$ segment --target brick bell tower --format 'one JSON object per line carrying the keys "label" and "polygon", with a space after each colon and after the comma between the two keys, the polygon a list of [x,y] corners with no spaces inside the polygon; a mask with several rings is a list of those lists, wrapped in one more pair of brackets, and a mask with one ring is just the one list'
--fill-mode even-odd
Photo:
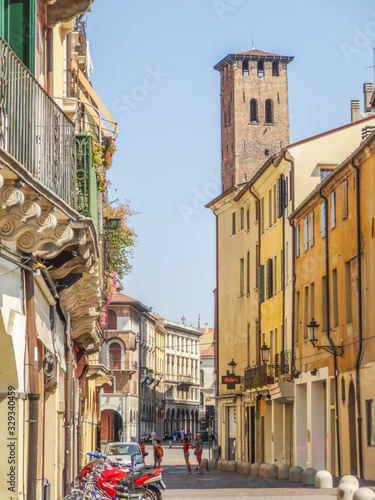
{"label": "brick bell tower", "polygon": [[248,181],[264,163],[270,155],[277,152],[289,143],[289,122],[288,101],[287,68],[288,63],[294,58],[252,49],[241,53],[229,54],[213,67],[220,72],[221,80],[221,170],[222,192],[234,185],[239,185]]}

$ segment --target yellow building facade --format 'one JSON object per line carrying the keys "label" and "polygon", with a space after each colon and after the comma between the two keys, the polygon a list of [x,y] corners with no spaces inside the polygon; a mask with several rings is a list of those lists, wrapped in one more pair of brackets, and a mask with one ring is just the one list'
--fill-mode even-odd
{"label": "yellow building facade", "polygon": [[[373,302],[375,290],[371,278],[374,271],[374,205],[373,196],[375,185],[373,174],[375,145],[375,138],[374,133],[304,200],[291,216],[294,225],[296,266],[295,322],[295,412],[294,445],[296,464],[327,470],[336,475],[352,474],[374,480],[374,474],[370,465],[374,458],[373,380],[375,353],[374,339],[371,334],[371,326],[374,319]],[[314,320],[317,326],[316,342],[311,342],[309,325]]]}

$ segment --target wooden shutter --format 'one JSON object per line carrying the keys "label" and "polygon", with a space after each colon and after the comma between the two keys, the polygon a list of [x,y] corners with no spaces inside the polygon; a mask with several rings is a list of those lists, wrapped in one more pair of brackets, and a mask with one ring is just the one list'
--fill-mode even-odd
{"label": "wooden shutter", "polygon": [[264,264],[258,266],[258,275],[259,295],[259,303],[263,303],[265,299],[265,295],[264,270]]}
{"label": "wooden shutter", "polygon": [[283,176],[280,176],[277,180],[277,216],[278,218],[282,217],[283,213],[284,203],[283,197],[284,199],[284,190],[283,186],[284,182]]}
{"label": "wooden shutter", "polygon": [[332,229],[336,227],[336,202],[335,191],[331,193],[330,198],[330,228]]}
{"label": "wooden shutter", "polygon": [[315,232],[314,223],[314,212],[311,212],[309,215],[309,245],[310,247],[314,246],[314,230]]}
{"label": "wooden shutter", "polygon": [[324,238],[326,235],[326,209],[325,200],[320,206],[320,219],[321,229],[320,227],[321,233],[321,238]]}
{"label": "wooden shutter", "polygon": [[303,237],[304,251],[305,253],[308,249],[309,247],[309,243],[308,226],[308,217],[305,217],[303,223]]}
{"label": "wooden shutter", "polygon": [[258,200],[257,199],[255,204],[256,212],[256,221],[259,221],[260,211],[260,201]]}
{"label": "wooden shutter", "polygon": [[295,249],[296,257],[299,257],[300,255],[300,225],[296,226],[295,237]]}
{"label": "wooden shutter", "polygon": [[273,271],[272,273],[273,265],[272,258],[267,259],[266,279],[266,295],[267,299],[271,298],[273,295]]}
{"label": "wooden shutter", "polygon": [[288,205],[288,177],[286,177],[284,183],[284,207],[285,209]]}
{"label": "wooden shutter", "polygon": [[342,219],[346,219],[348,216],[348,180],[344,180],[341,185],[342,195]]}
{"label": "wooden shutter", "polygon": [[281,284],[281,290],[283,290],[285,285],[284,267],[284,251],[285,250],[281,249],[280,262]]}

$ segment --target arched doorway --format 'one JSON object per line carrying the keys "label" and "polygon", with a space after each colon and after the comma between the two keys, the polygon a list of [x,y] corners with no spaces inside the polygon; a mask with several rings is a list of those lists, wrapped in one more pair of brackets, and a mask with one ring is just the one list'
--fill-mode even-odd
{"label": "arched doorway", "polygon": [[195,421],[194,414],[194,410],[191,410],[191,416],[190,420],[191,424],[191,428],[190,430],[192,434],[193,437],[195,437],[196,431]]}
{"label": "arched doorway", "polygon": [[166,413],[166,417],[164,425],[164,433],[167,434],[172,434],[173,430],[172,428],[171,415],[170,409],[168,409]]}
{"label": "arched doorway", "polygon": [[181,430],[181,413],[179,409],[177,411],[177,418],[176,416],[177,424],[177,429],[180,430]]}
{"label": "arched doorway", "polygon": [[350,450],[350,474],[357,476],[357,447],[356,424],[355,397],[355,393],[354,384],[352,380],[349,385],[348,408],[349,436]]}
{"label": "arched doorway", "polygon": [[101,433],[100,435],[101,443],[106,443],[116,441],[119,439],[118,432],[123,429],[123,420],[120,414],[114,410],[105,409],[101,413]]}

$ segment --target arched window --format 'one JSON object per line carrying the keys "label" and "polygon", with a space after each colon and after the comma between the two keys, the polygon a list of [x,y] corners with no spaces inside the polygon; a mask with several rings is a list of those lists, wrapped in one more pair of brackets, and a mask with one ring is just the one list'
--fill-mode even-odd
{"label": "arched window", "polygon": [[200,392],[200,405],[203,406],[204,406],[204,393],[202,392]]}
{"label": "arched window", "polygon": [[117,328],[117,315],[114,310],[109,309],[108,312],[108,329],[116,330]]}
{"label": "arched window", "polygon": [[251,99],[250,104],[250,122],[253,123],[258,123],[258,117],[257,100],[255,99]]}
{"label": "arched window", "polygon": [[268,123],[272,123],[274,122],[273,113],[273,103],[271,99],[267,99],[265,102],[265,122]]}
{"label": "arched window", "polygon": [[109,347],[109,368],[111,369],[115,369],[120,370],[121,368],[121,348],[120,344],[116,342],[112,342]]}

